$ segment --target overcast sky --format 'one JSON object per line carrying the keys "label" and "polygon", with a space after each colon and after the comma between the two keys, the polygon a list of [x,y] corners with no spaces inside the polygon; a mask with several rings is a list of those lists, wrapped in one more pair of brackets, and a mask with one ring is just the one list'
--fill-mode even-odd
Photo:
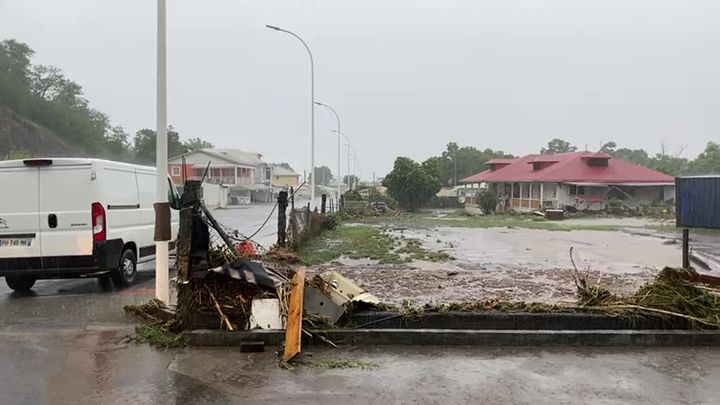
{"label": "overcast sky", "polygon": [[[465,0],[355,0],[297,1],[168,0],[168,118],[184,138],[200,136],[218,146],[258,151],[271,161],[288,161],[299,171],[309,167],[309,61],[303,45],[290,36],[264,28],[271,23],[293,31],[305,39],[315,56],[316,100],[331,104],[341,115],[343,130],[357,149],[363,178],[386,174],[398,154],[421,160],[441,152],[448,141],[518,154],[537,152],[549,139],[561,136],[582,148],[597,149],[602,141],[614,140],[621,146],[642,147],[656,153],[663,139],[672,153],[685,146],[684,156],[695,157],[708,141],[720,139],[720,1],[680,0]],[[155,71],[156,1],[149,0],[0,0],[0,37],[27,42],[36,52],[35,63],[56,65],[81,85],[92,105],[130,132],[155,127]],[[334,117],[328,110],[316,109],[317,163],[336,168],[337,148]]]}

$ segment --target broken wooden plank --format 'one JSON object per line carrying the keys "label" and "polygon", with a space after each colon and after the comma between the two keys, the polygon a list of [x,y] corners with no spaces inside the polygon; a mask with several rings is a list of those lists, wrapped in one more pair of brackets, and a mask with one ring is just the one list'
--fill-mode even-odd
{"label": "broken wooden plank", "polygon": [[288,307],[288,312],[286,333],[283,360],[286,362],[291,360],[301,352],[302,321],[305,277],[305,268],[300,268],[294,276],[292,282]]}

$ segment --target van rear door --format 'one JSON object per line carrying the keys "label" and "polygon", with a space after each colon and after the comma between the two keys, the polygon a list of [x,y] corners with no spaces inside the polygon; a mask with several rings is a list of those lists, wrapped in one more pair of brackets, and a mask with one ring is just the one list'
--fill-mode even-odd
{"label": "van rear door", "polygon": [[42,257],[39,221],[39,168],[27,166],[20,161],[4,162],[0,169],[0,184],[3,188],[2,196],[0,196],[0,258],[37,258]]}
{"label": "van rear door", "polygon": [[39,168],[39,220],[41,232],[42,254],[45,258],[45,268],[49,259],[64,256],[91,256],[93,252],[93,241],[91,219],[91,206],[96,188],[92,183],[95,177],[91,164],[82,162],[50,164]]}

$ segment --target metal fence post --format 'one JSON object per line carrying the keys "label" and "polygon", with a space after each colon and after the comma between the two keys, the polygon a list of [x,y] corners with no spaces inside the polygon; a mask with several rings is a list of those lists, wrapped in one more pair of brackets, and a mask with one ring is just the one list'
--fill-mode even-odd
{"label": "metal fence post", "polygon": [[278,196],[278,224],[277,241],[277,245],[281,247],[286,247],[286,231],[287,227],[286,216],[286,211],[288,203],[288,193],[285,191],[281,191]]}

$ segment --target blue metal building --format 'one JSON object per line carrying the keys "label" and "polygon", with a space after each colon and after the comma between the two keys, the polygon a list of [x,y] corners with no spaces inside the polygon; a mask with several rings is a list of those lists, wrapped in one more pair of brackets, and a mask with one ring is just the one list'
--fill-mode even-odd
{"label": "blue metal building", "polygon": [[696,176],[680,177],[676,178],[676,208],[677,226],[685,228],[713,228],[720,229],[720,175],[714,175],[710,176]]}

